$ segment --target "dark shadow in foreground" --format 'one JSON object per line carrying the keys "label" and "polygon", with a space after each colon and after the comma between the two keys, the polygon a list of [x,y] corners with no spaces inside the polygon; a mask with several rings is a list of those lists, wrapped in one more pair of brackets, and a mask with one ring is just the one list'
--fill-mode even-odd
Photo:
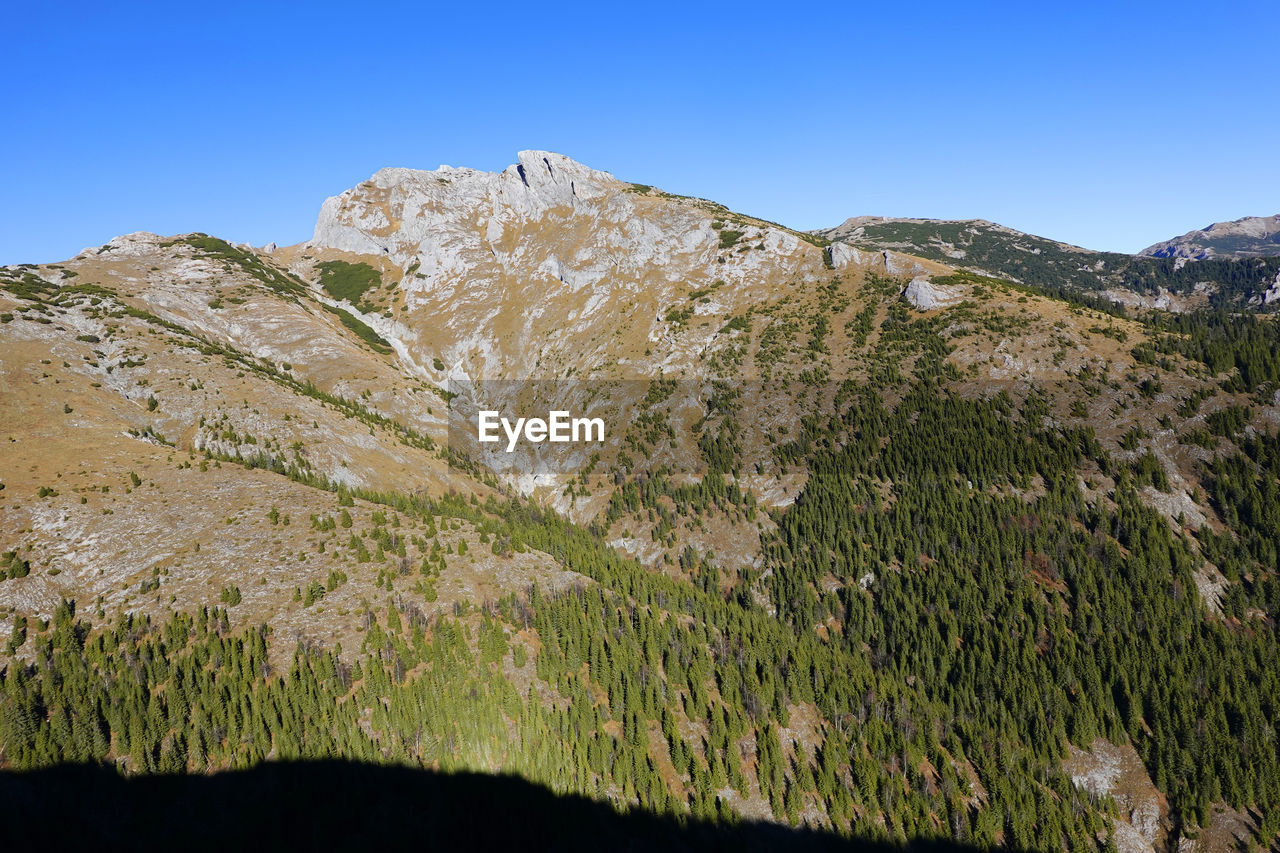
{"label": "dark shadow in foreground", "polygon": [[[887,853],[904,848],[761,823],[722,825],[639,813],[619,814],[610,805],[577,796],[563,796],[517,777],[474,774],[450,774],[339,761],[266,763],[249,770],[205,775],[123,778],[109,768],[69,765],[25,773],[0,773],[0,835],[9,849],[220,849],[370,849],[377,845],[406,845],[411,849],[662,851],[872,850]],[[905,849],[927,851],[970,849],[943,843],[919,842]]]}

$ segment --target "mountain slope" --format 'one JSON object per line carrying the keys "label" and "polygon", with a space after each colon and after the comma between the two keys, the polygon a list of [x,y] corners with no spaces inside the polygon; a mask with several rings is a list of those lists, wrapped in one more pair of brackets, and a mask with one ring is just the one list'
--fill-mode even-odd
{"label": "mountain slope", "polygon": [[1167,257],[1199,260],[1215,258],[1271,257],[1280,255],[1280,214],[1267,217],[1246,217],[1229,222],[1219,222],[1151,246],[1137,253],[1142,256],[1163,258]]}

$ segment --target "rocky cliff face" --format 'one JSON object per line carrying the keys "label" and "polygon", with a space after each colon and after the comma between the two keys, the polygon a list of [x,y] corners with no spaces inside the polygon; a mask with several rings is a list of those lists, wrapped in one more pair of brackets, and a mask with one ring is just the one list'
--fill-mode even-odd
{"label": "rocky cliff face", "polygon": [[[306,252],[319,259],[337,253],[388,260],[399,272],[396,288],[401,298],[382,334],[400,342],[421,373],[437,379],[555,378],[571,375],[650,377],[660,370],[693,368],[697,354],[712,346],[725,320],[753,304],[781,298],[791,289],[830,275],[830,267],[885,271],[896,263],[905,271],[913,262],[878,253],[824,257],[823,240],[770,223],[736,214],[713,202],[674,195],[623,181],[552,152],[524,151],[513,165],[498,173],[446,167],[431,172],[392,168],[325,202]],[[709,298],[689,302],[689,293],[710,289]],[[673,312],[690,314],[676,323],[666,318]],[[307,274],[306,260],[295,268]]]}
{"label": "rocky cliff face", "polygon": [[[723,248],[714,208],[636,191],[634,186],[550,152],[521,152],[518,163],[497,174],[449,167],[432,172],[384,169],[367,182],[325,202],[309,248],[386,257],[403,272],[397,287],[403,299],[392,334],[405,340],[410,355],[422,366],[441,358],[451,378],[488,379],[561,376],[567,370],[617,361],[619,369],[648,374],[650,365],[638,363],[649,343],[663,337],[661,315],[678,294],[724,280],[736,294],[768,287],[779,278],[821,267],[820,249],[779,228],[754,226],[743,230],[742,247]],[[634,339],[621,348],[592,319],[606,315]]]}
{"label": "rocky cliff face", "polygon": [[1236,258],[1280,256],[1280,214],[1267,217],[1246,217],[1228,222],[1219,222],[1143,249],[1138,255],[1161,258],[1183,258],[1197,260],[1216,258]]}
{"label": "rocky cliff face", "polygon": [[[493,256],[500,265],[505,259],[504,238],[507,232],[543,220],[554,212],[565,215],[598,210],[596,203],[613,199],[629,185],[554,153],[526,151],[519,154],[519,162],[498,174],[444,166],[432,172],[399,168],[384,169],[362,184],[324,202],[310,245],[360,254],[385,254],[404,268],[417,262],[424,290],[446,277],[450,271],[477,262],[476,254]],[[614,210],[625,215],[630,209],[623,204]]]}

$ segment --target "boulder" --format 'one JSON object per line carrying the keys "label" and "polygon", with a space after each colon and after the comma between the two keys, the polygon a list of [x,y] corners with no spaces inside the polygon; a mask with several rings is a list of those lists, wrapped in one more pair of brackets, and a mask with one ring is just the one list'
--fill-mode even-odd
{"label": "boulder", "polygon": [[937,285],[924,276],[917,276],[908,284],[903,293],[904,298],[919,310],[926,311],[949,307],[958,303],[964,298],[957,288]]}

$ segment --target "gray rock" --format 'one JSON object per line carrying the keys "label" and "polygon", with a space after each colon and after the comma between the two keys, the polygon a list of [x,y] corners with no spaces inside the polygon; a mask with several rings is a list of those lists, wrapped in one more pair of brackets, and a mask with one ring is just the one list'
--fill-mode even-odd
{"label": "gray rock", "polygon": [[829,248],[830,258],[833,266],[837,269],[842,269],[850,265],[861,266],[867,264],[867,254],[854,247],[842,242],[835,242]]}
{"label": "gray rock", "polygon": [[1280,273],[1278,273],[1272,285],[1263,295],[1262,300],[1264,305],[1269,305],[1276,301],[1280,301]]}
{"label": "gray rock", "polygon": [[936,285],[924,276],[917,276],[908,284],[903,293],[904,298],[918,309],[926,311],[949,307],[960,302],[964,296],[955,288]]}

